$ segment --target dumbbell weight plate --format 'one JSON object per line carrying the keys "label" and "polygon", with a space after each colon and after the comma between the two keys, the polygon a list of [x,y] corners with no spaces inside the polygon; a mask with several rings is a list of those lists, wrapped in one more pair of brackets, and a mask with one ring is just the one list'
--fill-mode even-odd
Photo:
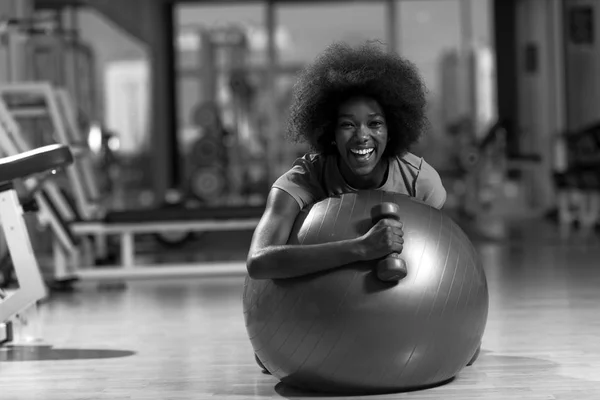
{"label": "dumbbell weight plate", "polygon": [[372,220],[374,224],[383,218],[396,218],[399,211],[399,207],[394,203],[386,202],[373,207],[371,215],[372,216]]}
{"label": "dumbbell weight plate", "polygon": [[407,274],[407,270],[406,263],[398,253],[394,253],[379,262],[377,268],[377,275],[380,280],[385,281],[397,281],[405,278]]}
{"label": "dumbbell weight plate", "polygon": [[[188,231],[171,231],[169,232],[158,232],[154,234],[155,239],[160,243],[166,247],[170,247],[175,248],[182,246],[189,241],[195,238],[197,233]],[[179,199],[175,201],[168,201],[162,206],[165,208],[182,208],[186,206],[183,203],[182,199]]]}
{"label": "dumbbell weight plate", "polygon": [[220,198],[225,190],[225,180],[226,178],[223,170],[218,167],[201,167],[192,172],[190,180],[190,192],[198,199],[205,202],[212,202]]}
{"label": "dumbbell weight plate", "polygon": [[199,166],[207,166],[214,165],[221,161],[223,150],[223,144],[218,142],[218,138],[211,135],[206,135],[197,141],[193,146],[191,154],[191,159],[192,165]]}
{"label": "dumbbell weight plate", "polygon": [[218,120],[218,107],[213,102],[208,102],[203,104],[196,108],[193,115],[193,121],[196,125],[200,127],[205,128],[216,127]]}
{"label": "dumbbell weight plate", "polygon": [[154,235],[157,241],[164,245],[168,247],[176,247],[181,246],[186,243],[194,237],[194,234],[191,232],[187,232],[161,232]]}

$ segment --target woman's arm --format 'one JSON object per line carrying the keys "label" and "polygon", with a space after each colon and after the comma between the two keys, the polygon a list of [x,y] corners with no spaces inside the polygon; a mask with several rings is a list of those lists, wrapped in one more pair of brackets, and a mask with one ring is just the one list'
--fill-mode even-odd
{"label": "woman's arm", "polygon": [[253,235],[247,260],[247,268],[250,277],[254,279],[276,279],[296,277],[339,267],[365,258],[366,254],[361,238],[313,245],[286,245],[291,231],[300,210],[298,203],[287,193],[274,187],[268,197],[265,211]]}

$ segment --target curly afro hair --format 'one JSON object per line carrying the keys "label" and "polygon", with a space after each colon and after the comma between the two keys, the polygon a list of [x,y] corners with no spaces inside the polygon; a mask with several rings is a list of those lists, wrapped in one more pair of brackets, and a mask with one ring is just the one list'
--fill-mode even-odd
{"label": "curly afro hair", "polygon": [[310,65],[301,72],[293,89],[293,97],[287,127],[287,134],[294,142],[307,142],[313,151],[324,154],[333,154],[336,150],[332,144],[338,107],[344,101],[353,96],[360,95],[374,98],[383,110],[388,130],[389,142],[385,152],[387,155],[402,154],[418,141],[422,132],[427,125],[425,87],[420,75],[413,64],[394,53],[385,51],[381,46],[373,42],[368,42],[355,48],[345,43],[333,43]]}

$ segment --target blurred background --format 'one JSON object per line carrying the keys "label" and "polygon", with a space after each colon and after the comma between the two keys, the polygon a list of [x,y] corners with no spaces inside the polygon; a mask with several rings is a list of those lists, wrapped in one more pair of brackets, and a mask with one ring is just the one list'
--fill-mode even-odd
{"label": "blurred background", "polygon": [[[594,26],[600,17],[599,4],[592,0],[449,0],[290,1],[58,0],[3,0],[0,4],[0,83],[46,81],[68,92],[81,136],[93,154],[93,166],[102,194],[113,210],[155,207],[175,203],[196,206],[225,205],[236,208],[263,204],[271,184],[307,148],[286,142],[283,136],[291,90],[297,72],[334,40],[355,44],[376,39],[416,64],[427,83],[430,127],[414,150],[439,170],[449,194],[447,206],[470,219],[489,214],[511,219],[532,215],[591,225],[597,224],[599,136],[594,126],[600,118],[596,105],[600,99],[600,49]],[[34,112],[19,112],[23,135],[35,146],[53,141],[50,124]]]}

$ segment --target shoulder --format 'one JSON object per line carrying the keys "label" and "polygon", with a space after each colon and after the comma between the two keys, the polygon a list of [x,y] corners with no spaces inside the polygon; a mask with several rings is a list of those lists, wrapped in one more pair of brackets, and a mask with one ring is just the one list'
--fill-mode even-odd
{"label": "shoulder", "polygon": [[415,197],[436,208],[441,209],[446,202],[447,194],[440,176],[437,170],[423,158],[415,155],[407,151],[406,153],[398,157],[399,162],[403,164],[413,172],[414,180],[414,191]]}
{"label": "shoulder", "polygon": [[321,196],[322,187],[321,182],[322,171],[326,161],[326,156],[316,153],[308,153],[296,159],[289,170],[284,173],[273,183],[272,187],[277,188],[286,192],[296,200],[301,209],[314,201],[317,197]]}
{"label": "shoulder", "polygon": [[424,159],[409,152],[405,152],[404,154],[397,156],[397,160],[402,164],[415,171],[419,171],[421,169],[423,162],[424,164]]}
{"label": "shoulder", "polygon": [[423,158],[420,167],[420,175],[421,175],[428,178],[440,179],[441,180],[440,176],[437,170],[430,164],[425,160]]}
{"label": "shoulder", "polygon": [[301,157],[297,158],[294,162],[292,166],[292,171],[294,168],[299,169],[304,169],[308,171],[316,170],[317,169],[322,168],[326,160],[326,156],[319,153],[306,153]]}
{"label": "shoulder", "polygon": [[439,178],[439,174],[436,169],[423,158],[412,153],[407,152],[397,157],[398,161],[402,164],[418,173],[418,175],[424,178],[432,177],[435,178]]}

